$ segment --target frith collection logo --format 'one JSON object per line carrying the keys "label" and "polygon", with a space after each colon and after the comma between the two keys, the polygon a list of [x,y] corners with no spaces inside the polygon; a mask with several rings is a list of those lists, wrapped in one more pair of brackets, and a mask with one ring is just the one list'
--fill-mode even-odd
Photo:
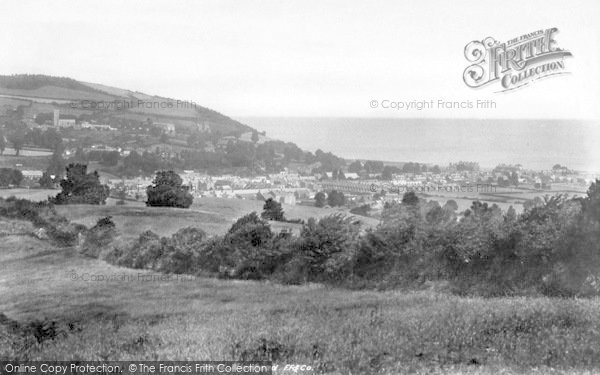
{"label": "frith collection logo", "polygon": [[551,76],[568,73],[565,68],[564,58],[572,56],[570,51],[559,48],[554,38],[559,29],[555,28],[543,29],[511,39],[503,44],[491,37],[486,38],[481,41],[473,41],[466,45],[464,52],[466,59],[472,64],[465,69],[463,76],[465,84],[472,88],[478,88],[498,81],[501,87],[498,92],[513,90],[524,86],[536,80]]}

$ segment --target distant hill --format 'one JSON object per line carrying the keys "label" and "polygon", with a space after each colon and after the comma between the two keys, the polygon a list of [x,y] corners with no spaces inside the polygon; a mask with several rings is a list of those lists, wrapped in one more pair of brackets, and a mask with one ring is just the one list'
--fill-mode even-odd
{"label": "distant hill", "polygon": [[174,124],[176,128],[189,127],[195,127],[199,124],[209,125],[212,131],[218,131],[224,134],[248,132],[253,129],[218,112],[192,103],[175,99],[150,95],[134,91],[97,84],[78,81],[72,78],[21,74],[23,75],[0,75],[0,107],[9,103],[14,104],[15,100],[27,107],[27,114],[32,116],[41,112],[47,112],[53,108],[60,109],[61,113],[76,115],[86,114],[91,115],[100,113],[102,117],[109,120],[113,118],[120,121],[134,120],[139,121],[168,122]]}

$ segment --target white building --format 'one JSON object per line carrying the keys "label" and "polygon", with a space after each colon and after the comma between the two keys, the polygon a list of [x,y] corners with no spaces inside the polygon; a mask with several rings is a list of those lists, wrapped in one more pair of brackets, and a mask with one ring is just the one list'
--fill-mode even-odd
{"label": "white building", "polygon": [[64,128],[75,127],[76,125],[76,120],[74,119],[58,119],[58,125],[56,125],[60,128]]}

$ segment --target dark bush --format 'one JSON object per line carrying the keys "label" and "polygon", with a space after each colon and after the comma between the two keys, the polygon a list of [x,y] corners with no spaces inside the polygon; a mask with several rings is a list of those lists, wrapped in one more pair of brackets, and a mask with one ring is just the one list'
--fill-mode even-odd
{"label": "dark bush", "polygon": [[61,181],[60,184],[62,191],[49,201],[55,204],[104,204],[109,195],[109,187],[100,183],[98,171],[87,173],[87,166],[82,164],[70,164],[66,168],[66,178]]}
{"label": "dark bush", "polygon": [[281,203],[275,201],[271,198],[267,198],[263,207],[263,211],[261,214],[261,218],[268,220],[285,221],[284,212],[282,208]]}
{"label": "dark bush", "polygon": [[65,218],[57,214],[52,204],[48,202],[34,202],[24,199],[18,199],[14,197],[10,197],[5,200],[0,198],[0,216],[22,220],[27,220],[33,223],[34,226],[45,229],[46,234],[57,246],[72,246],[76,245],[80,234],[86,230],[85,226],[71,223]]}
{"label": "dark bush", "polygon": [[111,216],[107,216],[98,220],[96,224],[86,232],[83,243],[81,247],[81,252],[89,256],[98,257],[103,250],[109,250],[108,247],[113,241],[116,235],[116,226]]}
{"label": "dark bush", "polygon": [[147,200],[146,205],[156,207],[166,207],[189,208],[193,201],[192,195],[188,192],[187,188],[182,186],[182,181],[179,175],[172,171],[158,171],[152,185],[147,187]]}
{"label": "dark bush", "polygon": [[141,234],[136,242],[122,254],[122,256],[117,259],[117,264],[131,268],[146,269],[154,269],[162,256],[163,252],[163,246],[160,236],[148,230]]}

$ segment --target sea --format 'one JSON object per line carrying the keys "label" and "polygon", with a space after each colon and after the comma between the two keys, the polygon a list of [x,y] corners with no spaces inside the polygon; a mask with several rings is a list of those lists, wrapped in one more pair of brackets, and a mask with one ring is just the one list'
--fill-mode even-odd
{"label": "sea", "polygon": [[439,119],[335,118],[287,117],[241,117],[235,119],[265,133],[267,137],[297,144],[301,148],[312,151],[320,150],[330,152],[347,159],[378,160],[392,162],[417,162],[441,166],[460,161],[477,161],[482,168],[492,168],[500,164],[521,164],[525,169],[548,170],[557,163],[574,170],[596,174],[600,172],[600,121],[548,119]]}

